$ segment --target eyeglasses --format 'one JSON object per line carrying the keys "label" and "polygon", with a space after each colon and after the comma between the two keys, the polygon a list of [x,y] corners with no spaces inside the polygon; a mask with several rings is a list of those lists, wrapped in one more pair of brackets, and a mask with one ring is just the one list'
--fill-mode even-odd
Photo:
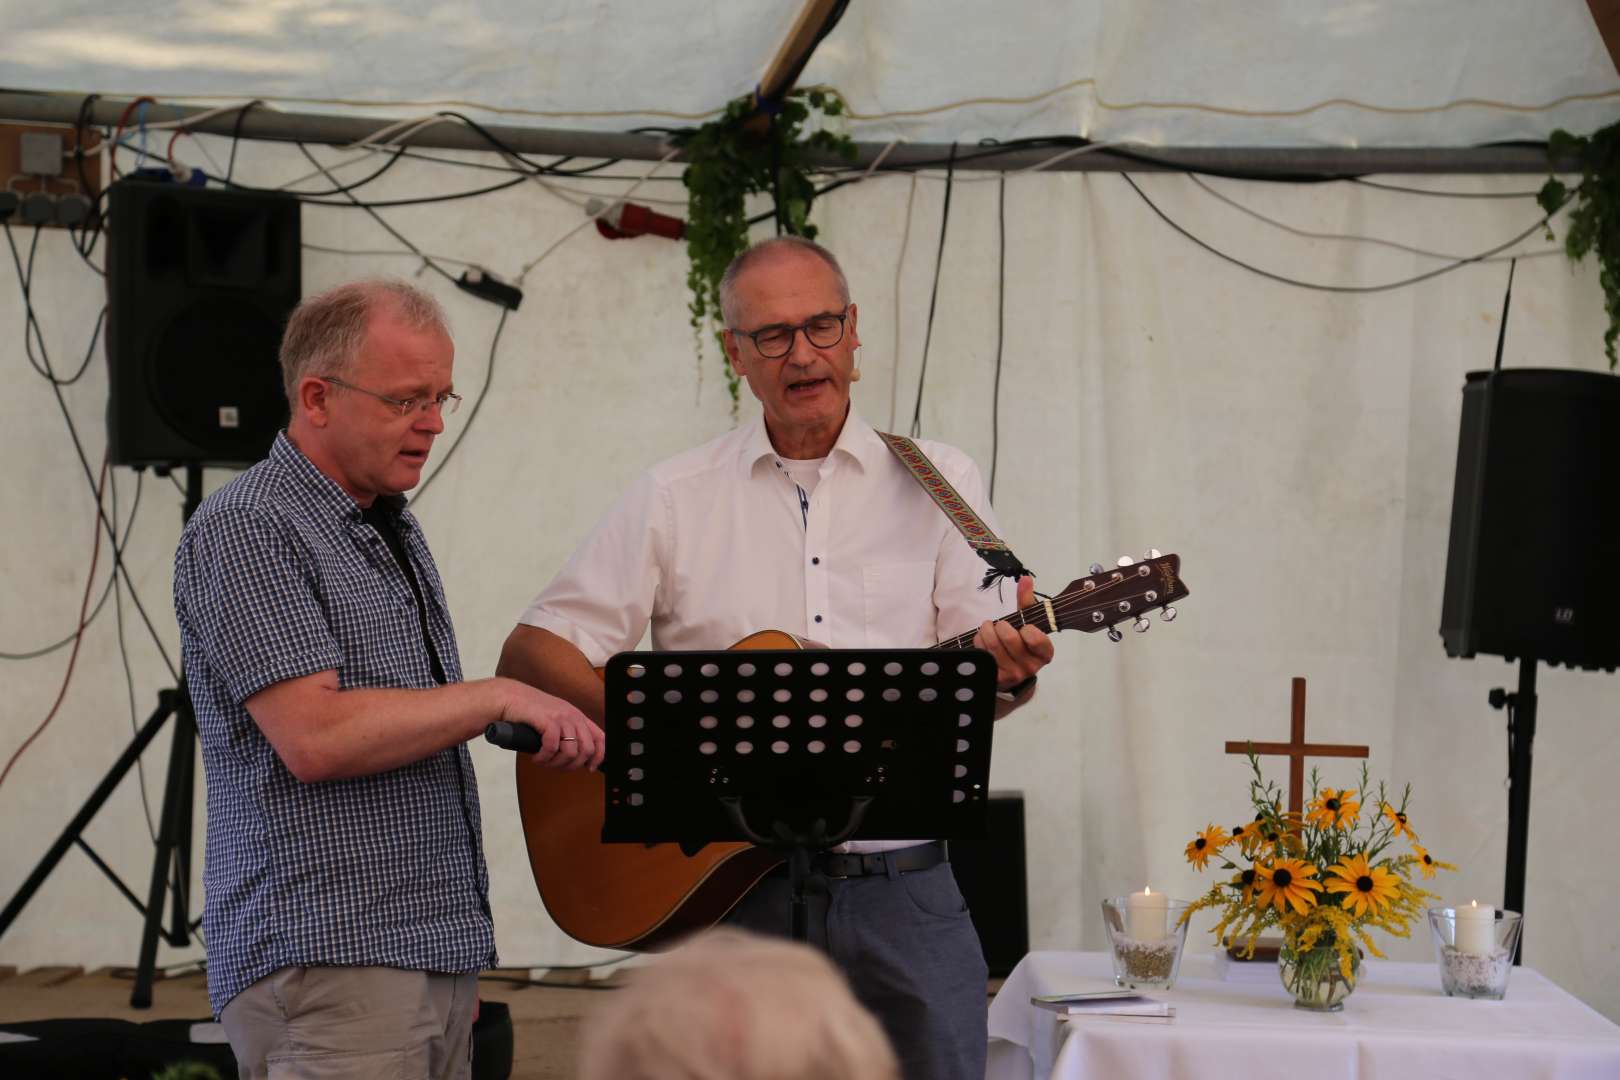
{"label": "eyeglasses", "polygon": [[443,415],[454,414],[462,401],[462,396],[448,391],[431,398],[425,396],[402,399],[372,391],[353,385],[335,377],[319,377],[330,384],[367,395],[386,403],[402,418],[416,411],[426,412],[431,406],[437,406]]}
{"label": "eyeglasses", "polygon": [[796,332],[802,331],[809,344],[818,348],[829,348],[838,344],[843,337],[848,308],[837,314],[819,314],[798,325],[772,325],[750,332],[733,328],[730,332],[736,336],[750,339],[761,356],[767,359],[782,359],[792,351]]}

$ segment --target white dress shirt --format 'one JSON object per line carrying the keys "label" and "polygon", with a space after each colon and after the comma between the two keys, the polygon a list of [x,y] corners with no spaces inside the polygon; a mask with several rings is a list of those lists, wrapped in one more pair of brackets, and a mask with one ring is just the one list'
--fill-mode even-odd
{"label": "white dress shirt", "polygon": [[[808,463],[781,461],[769,441],[762,419],[654,466],[634,482],[519,619],[569,640],[596,666],[637,645],[650,621],[653,647],[662,650],[724,650],[756,630],[777,629],[834,648],[926,647],[1006,614],[1017,606],[1012,588],[979,590],[987,565],[854,408],[813,483],[800,485],[789,474]],[[968,455],[943,443],[919,440],[918,445],[993,531],[996,527],[978,469]],[[838,850],[871,851],[905,846],[905,842],[856,842]]]}

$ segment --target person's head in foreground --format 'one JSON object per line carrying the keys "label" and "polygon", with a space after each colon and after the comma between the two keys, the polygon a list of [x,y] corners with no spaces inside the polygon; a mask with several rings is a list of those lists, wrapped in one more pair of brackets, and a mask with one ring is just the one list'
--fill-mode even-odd
{"label": "person's head in foreground", "polygon": [[900,1080],[899,1064],[878,1022],[855,1000],[843,977],[825,956],[806,946],[729,929],[705,932],[632,974],[626,988],[612,993],[584,1023],[579,1076],[583,1080]]}

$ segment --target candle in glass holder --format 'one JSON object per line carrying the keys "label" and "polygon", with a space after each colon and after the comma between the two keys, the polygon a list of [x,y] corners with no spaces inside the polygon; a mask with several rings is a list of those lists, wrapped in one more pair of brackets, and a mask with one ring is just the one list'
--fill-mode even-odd
{"label": "candle in glass holder", "polygon": [[1143,892],[1131,893],[1127,899],[1127,936],[1136,941],[1159,941],[1165,937],[1167,930],[1168,896],[1162,893],[1153,894],[1150,887],[1145,886]]}
{"label": "candle in glass holder", "polygon": [[1490,956],[1495,952],[1496,944],[1495,921],[1495,908],[1472,901],[1469,906],[1459,906],[1454,909],[1455,939],[1454,945],[1458,952],[1478,956]]}

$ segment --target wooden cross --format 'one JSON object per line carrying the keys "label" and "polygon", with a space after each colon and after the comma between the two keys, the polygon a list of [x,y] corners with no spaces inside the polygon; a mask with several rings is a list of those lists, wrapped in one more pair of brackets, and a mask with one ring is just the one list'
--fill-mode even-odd
{"label": "wooden cross", "polygon": [[1302,677],[1294,677],[1292,681],[1291,741],[1284,743],[1265,743],[1245,741],[1227,741],[1226,754],[1238,754],[1281,755],[1290,757],[1288,804],[1289,811],[1297,814],[1303,811],[1302,796],[1304,781],[1304,760],[1306,756],[1323,757],[1366,758],[1370,748],[1361,746],[1306,743],[1304,739],[1306,680]]}

